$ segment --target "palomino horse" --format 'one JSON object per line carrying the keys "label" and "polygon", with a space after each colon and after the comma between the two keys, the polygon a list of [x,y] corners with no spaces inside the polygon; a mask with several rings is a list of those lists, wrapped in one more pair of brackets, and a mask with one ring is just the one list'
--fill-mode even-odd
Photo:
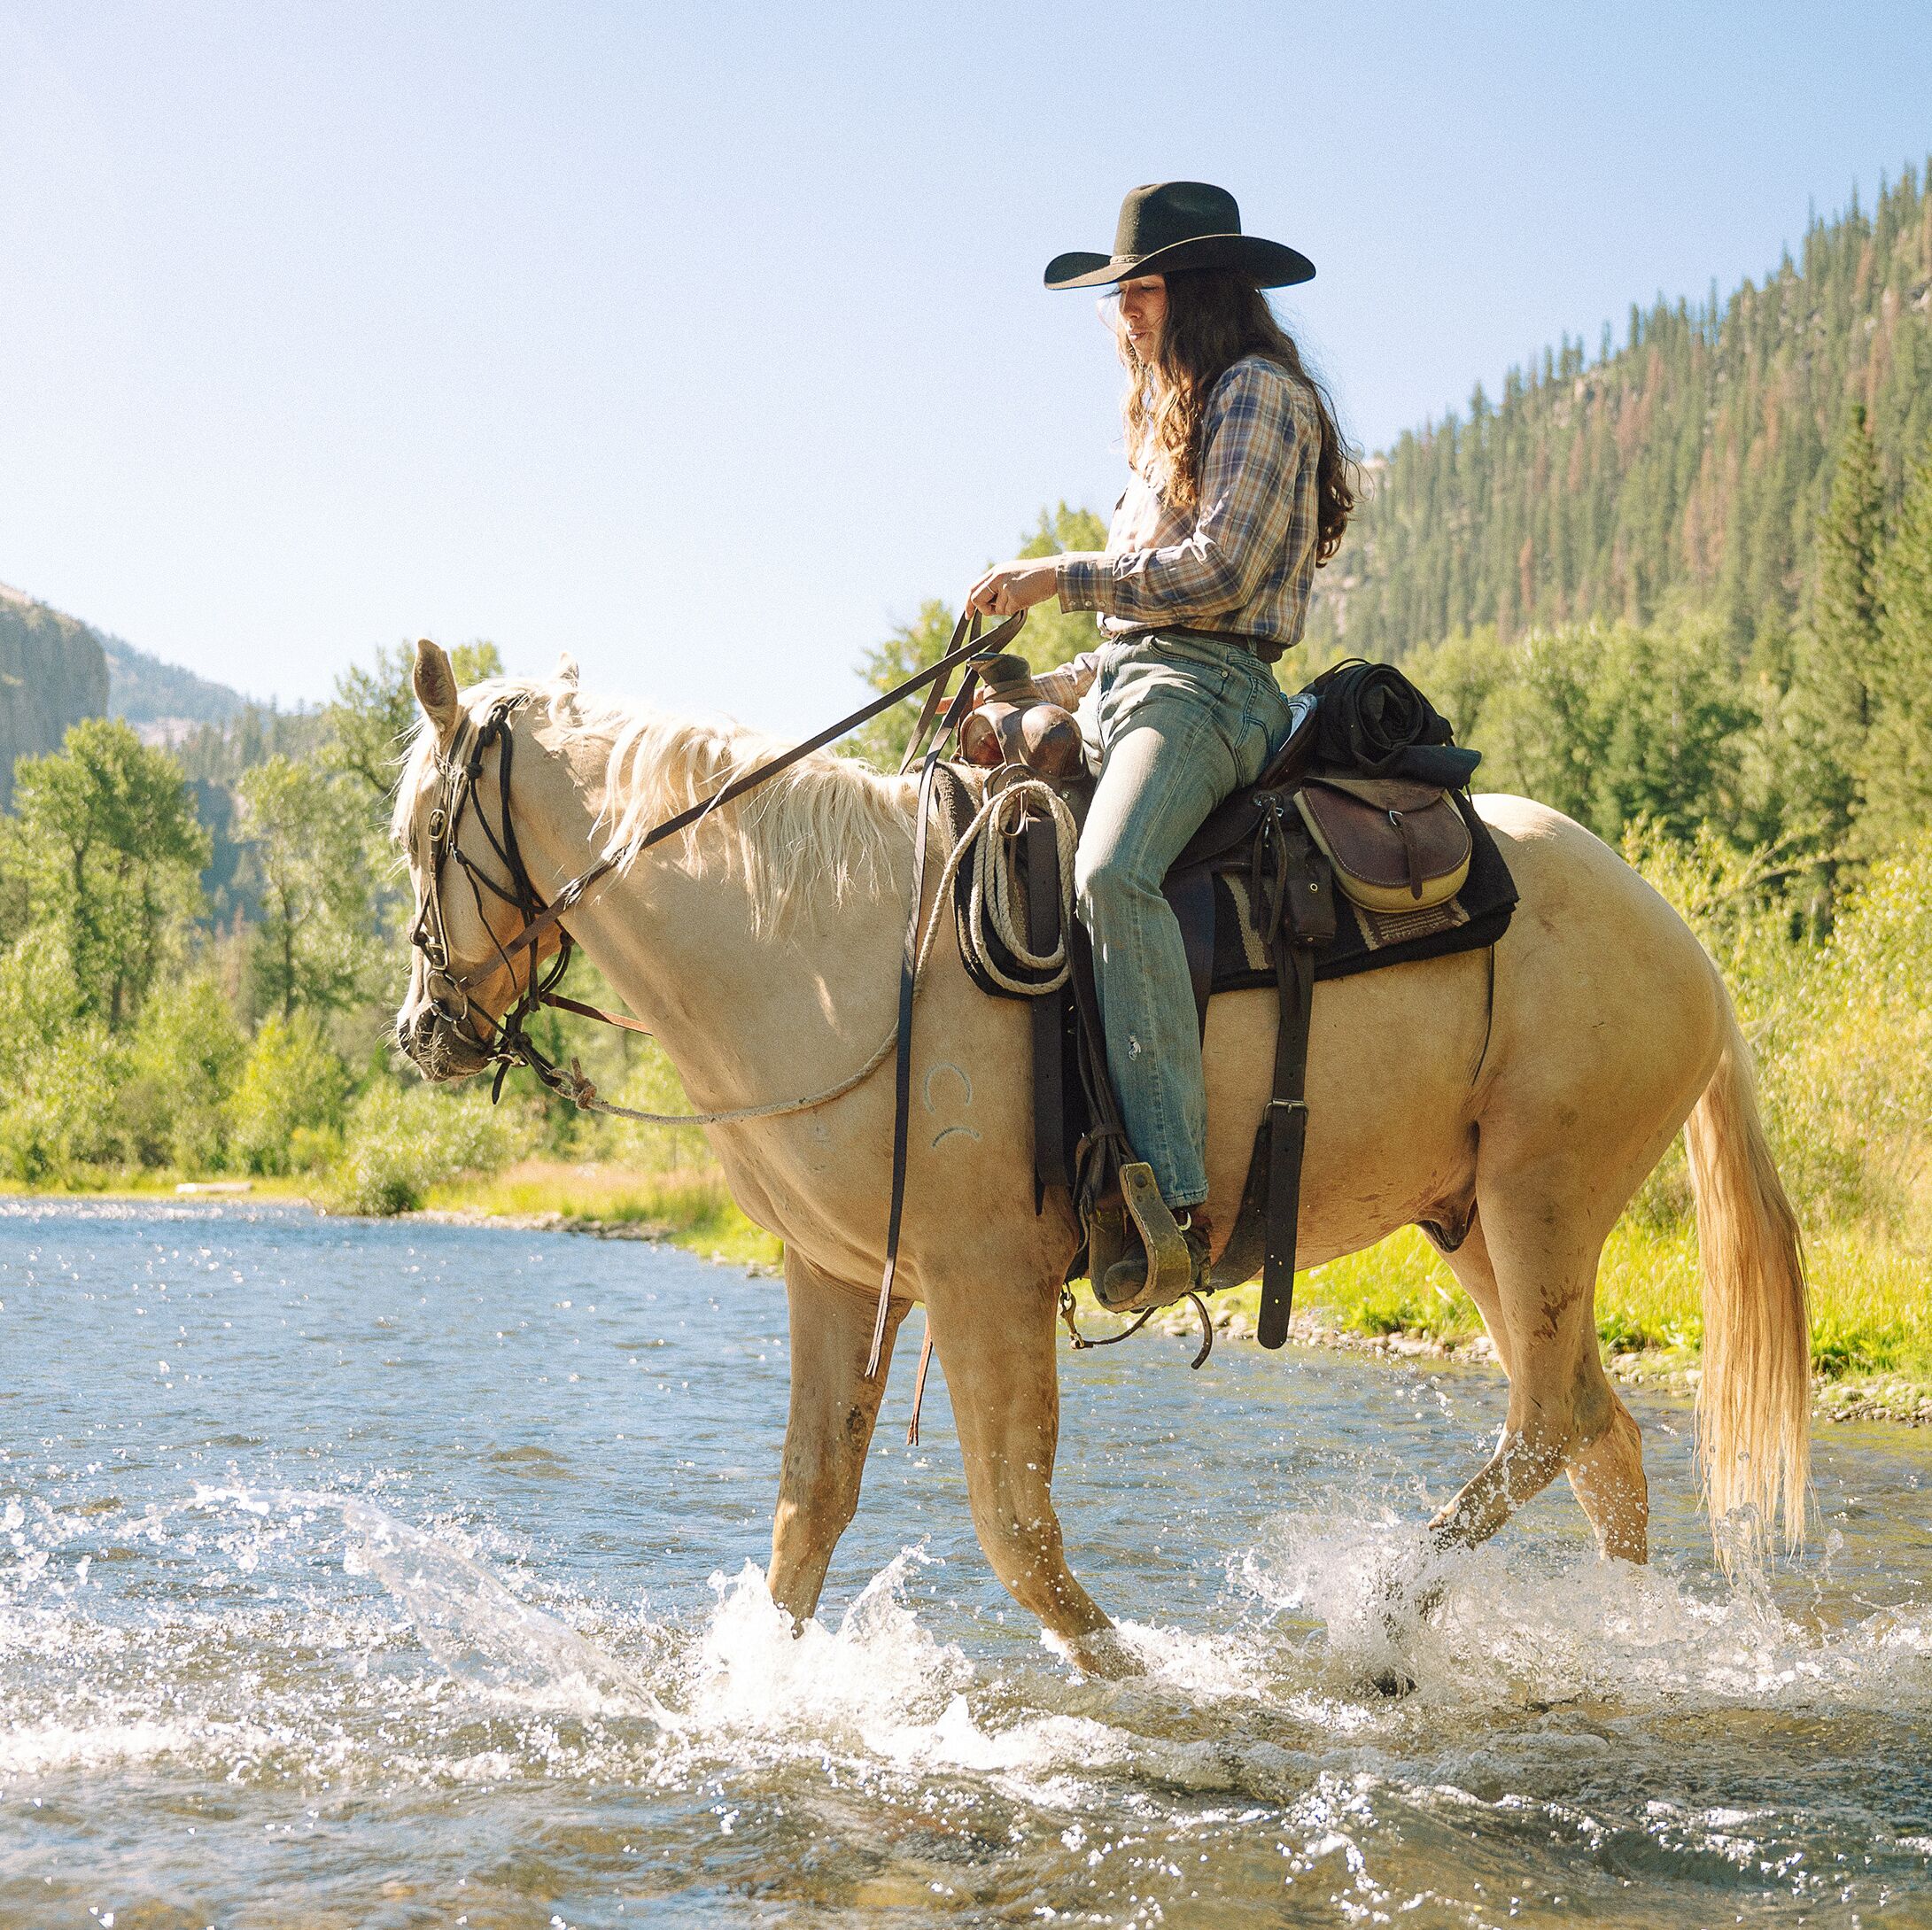
{"label": "palomino horse", "polygon": [[[1520,889],[1519,909],[1494,950],[1404,965],[1318,987],[1307,1081],[1310,1107],[1299,1235],[1304,1265],[1354,1252],[1417,1221],[1463,1235],[1447,1260],[1480,1311],[1510,1382],[1507,1417],[1493,1455],[1430,1524],[1441,1545],[1476,1544],[1563,1470],[1608,1556],[1646,1558],[1648,1500],[1638,1428],[1602,1372],[1592,1312],[1599,1251],[1623,1207],[1687,1120],[1705,1281],[1700,1443],[1712,1523],[1742,1509],[1748,1535],[1777,1515],[1801,1534],[1808,1482],[1808,1322],[1796,1228],[1761,1133],[1748,1049],[1714,965],[1670,906],[1601,842],[1563,816],[1517,797],[1478,799]],[[512,694],[513,798],[500,798],[496,758],[484,759],[461,850],[482,872],[501,872],[485,833],[508,815],[529,879],[546,901],[607,849],[636,854],[569,916],[572,934],[662,1043],[697,1106],[725,1110],[833,1088],[890,1034],[912,868],[912,783],[829,755],[810,757],[679,836],[641,849],[646,832],[774,749],[759,736],[582,699],[569,659],[548,684],[488,683],[460,694],[445,653],[423,643],[414,677],[424,716],[401,779],[394,821],[422,905],[442,761],[465,718]],[[1107,1618],[1069,1570],[1051,1495],[1058,1428],[1055,1302],[1076,1232],[1063,1199],[1036,1213],[1030,1155],[1029,1024],[1021,1005],[984,996],[942,942],[920,987],[914,1027],[912,1154],[889,1341],[912,1303],[922,1301],[951,1396],[977,1535],[1003,1585],[1094,1667],[1119,1661]],[[800,1619],[813,1612],[834,1546],[853,1515],[884,1381],[864,1373],[884,1244],[894,1090],[885,1073],[813,1111],[713,1128],[710,1136],[738,1203],[784,1242],[793,1379],[768,1580],[775,1601]],[[1269,1081],[1276,996],[1265,989],[1216,997],[1207,1027],[1213,1222],[1230,1229]],[[449,970],[493,1016],[515,1004],[531,957],[491,965],[527,914],[446,880],[441,895]],[[430,1078],[462,1078],[485,1064],[469,1019],[439,1008],[418,956],[398,1035]]]}

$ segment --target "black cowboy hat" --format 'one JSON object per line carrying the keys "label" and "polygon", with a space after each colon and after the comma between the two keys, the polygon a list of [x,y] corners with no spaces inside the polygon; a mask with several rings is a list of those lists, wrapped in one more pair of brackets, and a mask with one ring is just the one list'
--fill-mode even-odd
{"label": "black cowboy hat", "polygon": [[1291,247],[1241,233],[1238,205],[1227,190],[1199,182],[1171,182],[1137,187],[1123,199],[1112,256],[1079,252],[1058,255],[1045,268],[1045,284],[1053,290],[1093,287],[1137,276],[1192,268],[1237,268],[1261,288],[1290,285],[1311,280],[1316,270],[1307,258]]}

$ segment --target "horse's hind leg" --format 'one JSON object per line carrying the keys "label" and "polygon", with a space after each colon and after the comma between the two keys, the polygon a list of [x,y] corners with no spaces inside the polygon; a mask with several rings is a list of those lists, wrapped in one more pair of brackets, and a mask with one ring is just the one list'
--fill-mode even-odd
{"label": "horse's hind leg", "polygon": [[[1595,1257],[1592,1255],[1576,1346],[1578,1355],[1571,1399],[1576,1420],[1563,1460],[1573,1492],[1591,1523],[1604,1555],[1641,1562],[1647,1559],[1648,1492],[1638,1426],[1602,1374],[1594,1327]],[[1552,1362],[1540,1360],[1535,1336],[1519,1337],[1512,1328],[1479,1213],[1462,1247],[1444,1259],[1482,1314],[1515,1393],[1518,1372],[1519,1339],[1529,1340],[1523,1351],[1523,1371],[1549,1376]],[[1438,1522],[1445,1525],[1455,1504]],[[1511,1506],[1529,1497],[1519,1492]]]}
{"label": "horse's hind leg", "polygon": [[1611,1415],[1609,1424],[1594,1441],[1571,1452],[1567,1469],[1572,1489],[1596,1533],[1602,1554],[1642,1564],[1648,1558],[1648,1492],[1639,1427],[1618,1396],[1610,1391]]}
{"label": "horse's hind leg", "polygon": [[881,1400],[892,1345],[907,1304],[896,1302],[890,1313],[881,1372],[873,1381],[865,1377],[875,1306],[865,1292],[830,1279],[790,1249],[785,1263],[790,1333],[790,1403],[767,1582],[776,1602],[800,1621],[814,1613],[833,1551],[856,1509],[864,1465]]}
{"label": "horse's hind leg", "polygon": [[1040,1283],[1013,1289],[954,1283],[950,1291],[928,1293],[928,1314],[960,1440],[971,1509],[981,1545],[1002,1584],[1050,1630],[1070,1641],[1082,1662],[1099,1669],[1118,1667],[1118,1657],[1083,1641],[1112,1625],[1067,1569],[1051,1492],[1059,1419],[1053,1292]]}
{"label": "horse's hind leg", "polygon": [[1615,1448],[1596,1452],[1620,1409],[1602,1374],[1593,1321],[1594,1285],[1602,1238],[1577,1227],[1586,1215],[1566,1211],[1550,1166],[1479,1182],[1478,1224],[1455,1260],[1455,1271],[1486,1314],[1510,1380],[1509,1404],[1501,1436],[1489,1461],[1436,1517],[1431,1527],[1444,1543],[1467,1546],[1483,1541],[1572,1461],[1586,1464],[1579,1496],[1603,1535],[1592,1500],[1618,1514],[1618,1554],[1629,1546],[1627,1483]]}

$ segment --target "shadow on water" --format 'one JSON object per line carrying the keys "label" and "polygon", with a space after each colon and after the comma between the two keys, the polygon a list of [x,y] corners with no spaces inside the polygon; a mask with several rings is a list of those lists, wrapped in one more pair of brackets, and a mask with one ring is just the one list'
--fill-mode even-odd
{"label": "shadow on water", "polygon": [[[823,1616],[795,1636],[758,1574],[785,1403],[783,1300],[774,1289],[658,1251],[515,1233],[320,1222],[298,1211],[20,1206],[0,1213],[0,1326],[9,1365],[0,1490],[0,1923],[613,1925],[625,1923],[1776,1923],[1921,1920],[1932,1905],[1926,1447],[1880,1429],[1821,1438],[1819,1546],[1768,1579],[1725,1584],[1695,1513],[1683,1408],[1643,1403],[1661,1558],[1647,1571],[1597,1562],[1568,1500],[1555,1492],[1491,1548],[1444,1559],[1425,1551],[1416,1524],[1481,1453],[1501,1411],[1497,1377],[1227,1348],[1197,1377],[1152,1343],[1129,1359],[1067,1360],[1059,1499],[1074,1557],[1145,1670],[1121,1683],[1082,1679],[997,1590],[973,1546],[943,1400],[915,1451],[885,1428]],[[1369,1686],[1394,1661],[1416,1686],[1396,1701]],[[1390,1601],[1434,1599],[1430,1615],[1390,1620]]]}

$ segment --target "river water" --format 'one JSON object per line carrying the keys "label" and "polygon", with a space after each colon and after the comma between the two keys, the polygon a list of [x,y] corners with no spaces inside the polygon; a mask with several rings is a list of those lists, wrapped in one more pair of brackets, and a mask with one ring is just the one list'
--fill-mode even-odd
{"label": "river water", "polygon": [[1720,1580],[1694,1506],[1685,1407],[1643,1398],[1659,1557],[1648,1573],[1600,1565],[1565,1491],[1553,1491],[1488,1549],[1435,1567],[1440,1606],[1398,1639],[1415,1693],[1385,1698],[1392,1578],[1424,1575],[1416,1525],[1480,1459],[1502,1413],[1501,1376],[1225,1344],[1198,1376],[1176,1338],[1067,1358],[1059,1500],[1076,1571],[1122,1622],[1147,1670],[1122,1684],[1082,1680],[993,1583],[972,1538],[943,1384],[935,1376],[920,1447],[902,1445],[912,1353],[903,1347],[858,1519],[838,1554],[820,1621],[795,1640],[760,1583],[786,1404],[782,1291],[667,1249],[496,1229],[322,1221],[296,1207],[0,1203],[0,1925],[42,1926],[819,1925],[1932,1923],[1932,1548],[1925,1503],[1932,1445],[1905,1430],[1835,1429],[1819,1438],[1820,1531],[1804,1561],[1736,1589]]}

